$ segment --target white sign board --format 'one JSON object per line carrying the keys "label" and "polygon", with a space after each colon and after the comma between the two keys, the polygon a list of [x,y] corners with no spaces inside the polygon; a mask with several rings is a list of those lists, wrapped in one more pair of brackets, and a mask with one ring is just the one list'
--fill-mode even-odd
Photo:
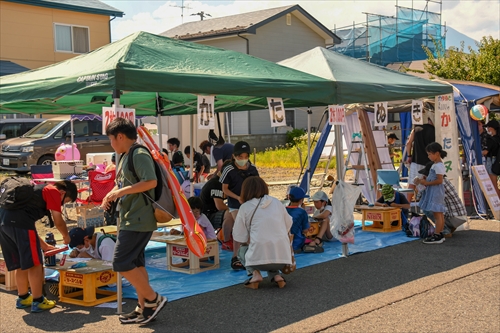
{"label": "white sign board", "polygon": [[267,97],[268,105],[270,115],[271,127],[275,127],[286,126],[286,122],[285,109],[283,103],[282,98],[271,98]]}
{"label": "white sign board", "polygon": [[412,124],[415,125],[424,125],[423,102],[419,100],[412,100]]}
{"label": "white sign board", "polygon": [[375,117],[374,122],[374,126],[378,127],[387,126],[388,122],[388,102],[375,102],[374,107],[374,115]]}
{"label": "white sign board", "polygon": [[198,95],[197,97],[198,105],[197,109],[198,129],[215,129],[215,119],[214,114],[215,116],[214,104],[215,96],[204,96]]}
{"label": "white sign board", "polygon": [[472,166],[472,170],[488,203],[493,214],[496,220],[500,220],[500,199],[497,194],[493,184],[488,174],[484,165],[479,165],[475,166]]}
{"label": "white sign board", "polygon": [[460,184],[461,178],[461,164],[459,151],[458,134],[458,126],[456,117],[455,106],[452,93],[444,95],[436,96],[435,101],[435,121],[434,123],[436,132],[435,139],[443,148],[447,153],[447,157],[442,160],[445,166],[446,174],[449,180],[457,189],[461,188]]}
{"label": "white sign board", "polygon": [[111,106],[113,107],[103,107],[102,110],[102,132],[104,135],[106,131],[106,127],[116,118],[124,118],[129,120],[133,123],[135,124],[135,109],[122,108]]}
{"label": "white sign board", "polygon": [[344,106],[342,105],[330,105],[328,106],[329,116],[329,124],[332,125],[344,125],[346,124],[345,117],[345,113]]}

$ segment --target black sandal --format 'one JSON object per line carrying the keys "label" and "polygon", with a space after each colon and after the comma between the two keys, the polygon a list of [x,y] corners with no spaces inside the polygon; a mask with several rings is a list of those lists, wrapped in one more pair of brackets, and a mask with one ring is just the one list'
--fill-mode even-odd
{"label": "black sandal", "polygon": [[233,257],[231,260],[231,268],[235,270],[241,270],[245,269],[245,268],[241,262],[238,258],[239,257]]}

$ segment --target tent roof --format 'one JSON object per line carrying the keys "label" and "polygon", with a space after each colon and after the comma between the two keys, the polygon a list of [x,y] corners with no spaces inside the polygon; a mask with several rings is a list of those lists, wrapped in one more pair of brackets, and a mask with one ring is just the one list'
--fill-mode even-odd
{"label": "tent roof", "polygon": [[448,85],[416,77],[395,71],[373,64],[337,53],[321,47],[317,47],[288,59],[282,60],[279,64],[331,80],[335,81],[337,104],[364,103],[411,99],[440,95],[453,92],[452,87]]}
{"label": "tent roof", "polygon": [[143,32],[138,32],[116,42],[109,44],[89,53],[52,65],[18,74],[0,77],[0,112],[6,113],[19,112],[31,114],[36,113],[101,113],[102,106],[109,106],[112,101],[111,93],[119,89],[122,95],[120,102],[128,107],[136,107],[139,115],[156,115],[156,92],[162,97],[163,115],[196,113],[196,94],[217,95],[216,111],[227,111],[261,109],[266,107],[265,97],[283,97],[286,106],[315,106],[335,104],[335,84],[328,80],[295,70],[264,60],[237,52],[194,43],[176,40]]}

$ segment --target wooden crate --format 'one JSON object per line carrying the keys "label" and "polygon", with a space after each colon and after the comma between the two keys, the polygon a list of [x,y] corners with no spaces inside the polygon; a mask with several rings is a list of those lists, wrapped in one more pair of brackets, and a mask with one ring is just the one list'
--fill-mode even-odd
{"label": "wooden crate", "polygon": [[6,265],[5,261],[2,254],[0,252],[0,289],[6,290],[8,291],[17,290],[17,286],[15,274],[15,271],[8,271]]}
{"label": "wooden crate", "polygon": [[[180,240],[167,240],[167,269],[170,270],[190,274],[194,274],[205,271],[220,268],[219,257],[219,245],[216,239],[207,243],[207,249],[203,257],[199,258],[190,251],[184,238]],[[176,264],[172,263],[174,258],[180,258],[185,260],[184,262]],[[213,261],[208,259],[213,256]]]}
{"label": "wooden crate", "polygon": [[94,259],[87,261],[87,267],[73,269],[69,268],[75,263],[68,259],[64,266],[58,266],[54,267],[60,272],[59,295],[59,300],[66,303],[84,306],[93,306],[104,303],[117,301],[117,293],[113,291],[98,289],[101,287],[116,283],[117,279],[117,273],[112,270],[111,266],[105,265],[105,261]]}
{"label": "wooden crate", "polygon": [[[376,206],[372,207],[366,206],[357,206],[354,208],[360,209],[362,213],[362,230],[366,231],[381,232],[394,232],[402,230],[401,209],[400,208],[384,207],[380,207]],[[373,221],[373,225],[366,225],[366,220]],[[396,226],[392,226],[391,223],[396,220],[399,223]]]}

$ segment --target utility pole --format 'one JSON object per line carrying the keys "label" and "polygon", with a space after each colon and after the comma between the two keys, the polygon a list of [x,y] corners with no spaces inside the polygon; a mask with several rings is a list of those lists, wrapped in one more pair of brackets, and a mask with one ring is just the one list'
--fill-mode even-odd
{"label": "utility pole", "polygon": [[181,6],[175,5],[171,5],[169,6],[174,7],[181,8],[181,24],[183,23],[184,9],[184,8],[189,9],[193,9],[187,5],[185,7],[184,4],[184,0],[181,0]]}

